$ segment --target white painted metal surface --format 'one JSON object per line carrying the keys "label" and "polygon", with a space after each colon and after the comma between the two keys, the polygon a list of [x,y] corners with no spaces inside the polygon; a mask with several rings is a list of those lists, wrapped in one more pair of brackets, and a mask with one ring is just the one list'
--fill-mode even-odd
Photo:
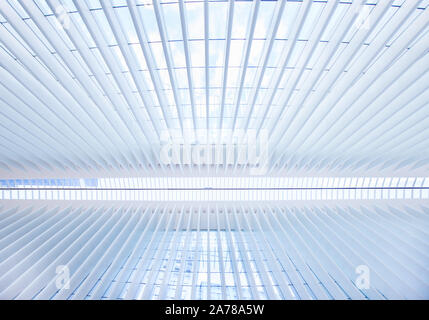
{"label": "white painted metal surface", "polygon": [[0,2],[0,168],[3,176],[26,176],[30,169],[33,176],[84,176],[89,172],[112,173],[116,176],[143,175],[248,175],[250,163],[229,162],[222,156],[219,163],[207,165],[165,162],[159,156],[165,139],[188,145],[225,142],[239,144],[244,133],[253,134],[262,139],[263,132],[267,132],[265,144],[269,145],[268,174],[283,174],[353,171],[365,171],[369,169],[395,175],[411,171],[428,172],[428,58],[427,51],[429,24],[427,1],[406,0],[366,1],[186,1],[152,1],[128,0],[102,1],[58,0],[8,1]]}
{"label": "white painted metal surface", "polygon": [[[142,206],[134,203],[106,206],[89,206],[77,205],[72,202],[58,206],[39,201],[3,208],[0,214],[0,298],[5,299],[204,299],[359,299],[428,298],[429,273],[427,266],[429,247],[428,239],[429,213],[427,203],[419,205],[409,201],[396,203],[393,208],[391,203],[353,202],[286,205],[279,203],[262,202],[250,205],[242,203],[202,206],[169,204],[161,208],[155,205]],[[67,267],[69,278],[69,289],[58,287],[58,265]],[[360,288],[357,280],[359,276],[358,267],[363,265],[369,269],[369,288]]]}

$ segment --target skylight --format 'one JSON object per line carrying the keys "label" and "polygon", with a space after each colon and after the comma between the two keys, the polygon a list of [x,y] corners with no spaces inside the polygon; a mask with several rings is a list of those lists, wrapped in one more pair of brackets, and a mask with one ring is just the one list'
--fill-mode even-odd
{"label": "skylight", "polygon": [[[30,164],[38,173],[54,167],[58,171],[91,170],[118,170],[120,176],[127,170],[158,170],[168,175],[175,171],[159,159],[163,134],[187,144],[206,144],[209,131],[213,137],[233,136],[236,131],[255,132],[257,137],[265,130],[269,147],[268,174],[317,170],[365,170],[376,167],[380,170],[398,171],[402,168],[424,171],[428,157],[422,150],[429,150],[426,127],[427,109],[427,61],[425,54],[428,32],[426,4],[419,1],[383,1],[375,5],[366,1],[161,1],[39,1],[5,1],[0,8],[0,55],[3,66],[0,70],[1,120],[6,126],[5,136],[0,137],[2,150],[1,167],[20,171],[22,165]],[[234,170],[234,174],[248,174],[248,166],[230,167],[226,163],[215,166]],[[68,161],[55,162],[56,153],[52,148],[60,151]],[[18,139],[24,149],[9,144],[11,139]],[[199,165],[191,165],[188,174],[194,174]],[[16,128],[15,117],[26,126]]]}
{"label": "skylight", "polygon": [[238,178],[226,177],[196,177],[192,178],[174,177],[166,178],[153,177],[149,178],[110,178],[88,179],[45,179],[1,180],[0,193],[0,199],[20,200],[68,200],[143,201],[271,201],[310,200],[351,200],[366,199],[370,200],[393,199],[429,199],[429,179],[421,177],[314,177],[272,178],[242,177]]}
{"label": "skylight", "polygon": [[429,299],[429,0],[4,0],[0,0],[0,299],[270,299]]}

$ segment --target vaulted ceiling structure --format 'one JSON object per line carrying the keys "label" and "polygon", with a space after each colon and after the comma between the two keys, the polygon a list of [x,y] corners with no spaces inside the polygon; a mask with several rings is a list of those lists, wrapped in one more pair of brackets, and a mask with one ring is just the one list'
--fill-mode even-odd
{"label": "vaulted ceiling structure", "polygon": [[62,0],[1,0],[0,5],[0,299],[429,299],[429,0]]}

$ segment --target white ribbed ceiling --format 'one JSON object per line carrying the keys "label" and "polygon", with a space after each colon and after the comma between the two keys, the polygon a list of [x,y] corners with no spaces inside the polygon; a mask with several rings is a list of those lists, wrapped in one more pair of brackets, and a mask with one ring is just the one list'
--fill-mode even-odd
{"label": "white ribbed ceiling", "polygon": [[[0,1],[0,163],[2,175],[15,177],[19,175],[96,176],[104,172],[119,174],[201,174],[201,165],[165,163],[159,158],[162,141],[166,137],[183,144],[202,144],[215,141],[231,141],[244,132],[256,134],[257,138],[269,137],[267,174],[279,174],[283,169],[304,172],[370,170],[427,170],[429,162],[429,13],[427,0],[307,1],[169,1],[108,0],[76,1],[54,0],[16,1]],[[248,165],[235,162],[227,166],[224,158],[204,171],[218,174],[247,174]]]}
{"label": "white ribbed ceiling", "polygon": [[[8,299],[344,299],[427,299],[429,295],[429,204],[429,0],[283,0],[279,1],[215,0],[0,0],[0,299]],[[68,271],[68,288],[58,285],[57,273]],[[365,288],[358,281],[362,273],[369,277]]]}
{"label": "white ribbed ceiling", "polygon": [[[21,203],[0,207],[0,299],[7,299],[280,299],[429,299],[428,241],[429,209],[427,205],[407,202],[385,203],[362,202],[358,205],[349,203],[295,204],[258,203],[250,210],[248,201],[225,205],[180,204],[165,206],[130,203],[108,207],[64,202],[55,205],[44,203]],[[363,267],[370,269],[370,288],[359,287],[358,277]],[[69,277],[67,287],[58,286],[60,277],[65,269]]]}

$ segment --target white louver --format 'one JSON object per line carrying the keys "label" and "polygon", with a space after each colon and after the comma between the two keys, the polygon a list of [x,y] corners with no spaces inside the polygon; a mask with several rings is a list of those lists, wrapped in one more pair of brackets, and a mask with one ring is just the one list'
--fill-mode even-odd
{"label": "white louver", "polygon": [[78,179],[48,179],[0,180],[0,200],[69,200],[84,201],[89,200],[112,201],[222,201],[250,201],[254,200],[263,201],[302,200],[366,200],[429,199],[429,178],[417,177],[323,177],[296,177],[292,178],[254,177],[164,177],[162,178],[122,178]]}
{"label": "white louver", "polygon": [[201,167],[209,167],[202,174],[248,174],[249,164],[235,159],[230,163],[224,157],[214,164],[174,163],[160,159],[160,148],[169,141],[182,145],[239,143],[245,134],[263,139],[268,146],[268,174],[304,172],[366,171],[370,169],[391,173],[399,170],[427,172],[429,158],[428,131],[428,61],[429,25],[428,2],[411,0],[359,1],[151,1],[124,0],[64,1],[56,0],[8,1],[0,3],[0,122],[0,165],[6,176],[11,170],[21,175],[31,170],[34,176],[82,176],[95,169],[99,174],[129,175],[152,174],[156,175],[201,174]]}
{"label": "white louver", "polygon": [[429,0],[0,0],[0,299],[429,299]]}
{"label": "white louver", "polygon": [[[172,205],[160,208],[158,204],[148,205],[126,204],[109,207],[97,206],[53,205],[48,207],[35,204],[2,209],[0,225],[0,299],[249,299],[380,299],[427,298],[429,281],[427,231],[429,208],[399,201],[394,208],[385,203],[363,203],[358,206],[341,203],[337,205],[277,205],[260,203],[248,210],[248,203],[220,206],[196,206]],[[355,282],[363,266],[370,270],[371,289],[360,290]],[[58,267],[67,266],[70,277],[69,288],[60,290],[57,286]]]}

